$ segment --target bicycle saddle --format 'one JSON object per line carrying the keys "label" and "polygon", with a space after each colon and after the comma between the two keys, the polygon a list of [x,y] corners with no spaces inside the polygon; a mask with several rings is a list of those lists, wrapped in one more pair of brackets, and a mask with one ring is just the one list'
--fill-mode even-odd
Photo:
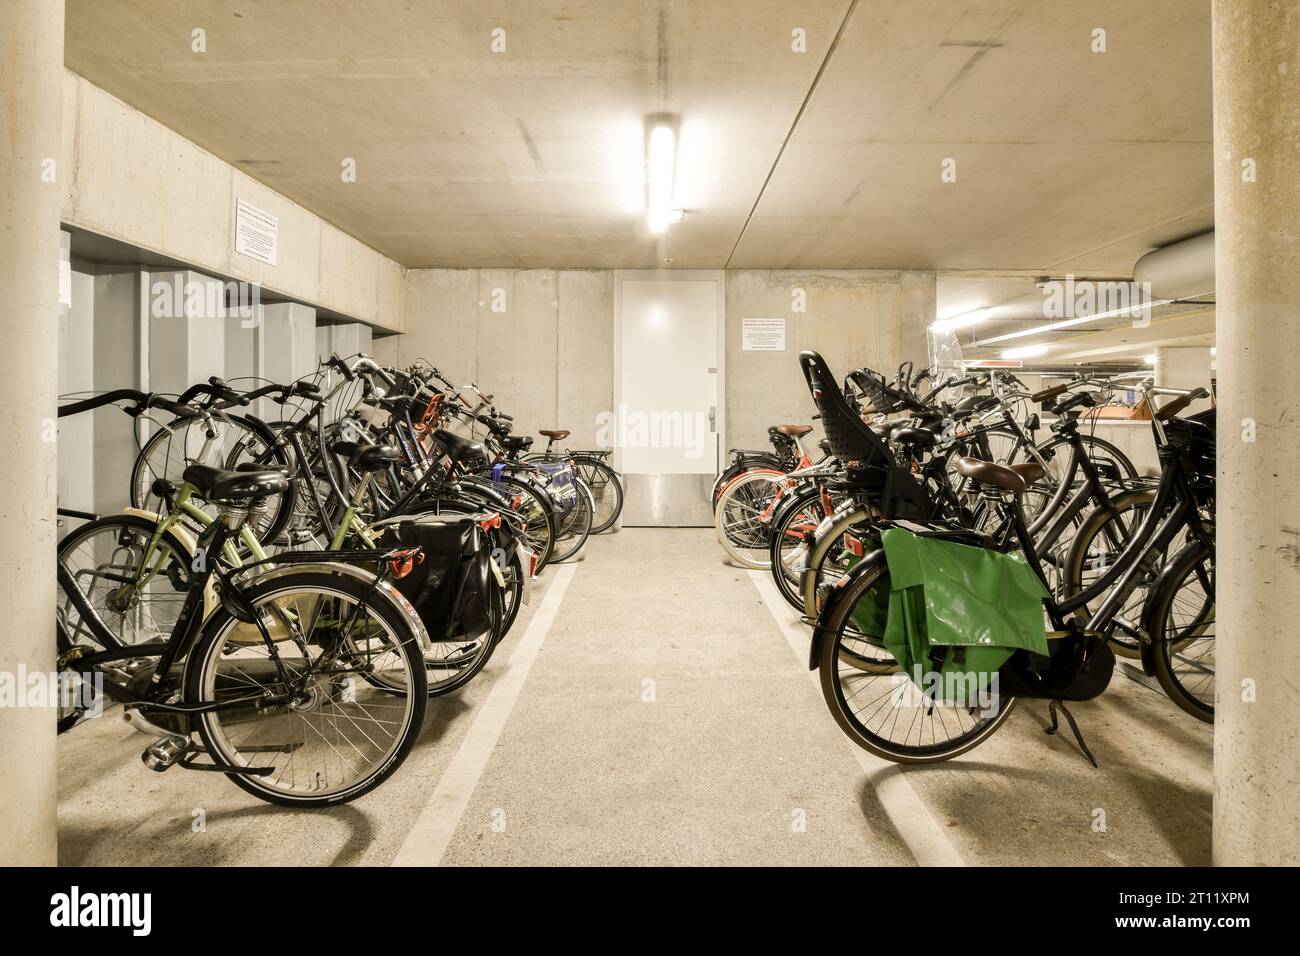
{"label": "bicycle saddle", "polygon": [[1028,487],[1026,479],[1020,472],[1011,467],[971,457],[960,457],[956,463],[956,471],[963,477],[1018,494],[1024,493]]}
{"label": "bicycle saddle", "polygon": [[990,409],[999,405],[999,400],[991,396],[970,396],[957,404],[953,409],[954,415],[969,415]]}
{"label": "bicycle saddle", "polygon": [[279,465],[271,463],[265,464],[254,462],[244,462],[237,464],[234,471],[243,472],[276,471],[282,474],[288,479],[292,479],[292,473],[288,466]]}
{"label": "bicycle saddle", "polygon": [[330,452],[340,457],[347,458],[352,466],[362,472],[370,472],[384,470],[392,463],[400,460],[401,454],[396,447],[389,445],[362,444],[348,441],[337,441],[330,445]]}
{"label": "bicycle saddle", "polygon": [[812,432],[812,426],[808,425],[792,424],[782,424],[775,427],[777,432],[791,438],[799,438]]}
{"label": "bicycle saddle", "polygon": [[1042,478],[1046,474],[1046,470],[1043,466],[1036,462],[1028,462],[1009,466],[1023,478],[1027,485],[1032,484]]}
{"label": "bicycle saddle", "polygon": [[901,444],[921,449],[929,449],[938,444],[939,439],[934,432],[922,428],[904,427],[893,430],[891,438]]}
{"label": "bicycle saddle", "polygon": [[501,443],[504,448],[511,451],[522,451],[531,447],[534,441],[531,436],[513,435],[502,437]]}
{"label": "bicycle saddle", "polygon": [[289,486],[289,481],[282,471],[268,469],[255,471],[225,471],[208,466],[195,464],[187,467],[183,473],[183,480],[195,487],[199,496],[211,502],[221,503],[261,498],[286,491]]}
{"label": "bicycle saddle", "polygon": [[484,447],[481,443],[470,441],[444,429],[438,429],[433,432],[433,436],[443,445],[447,453],[454,461],[463,462],[486,458]]}
{"label": "bicycle saddle", "polygon": [[572,433],[568,430],[539,430],[539,434],[553,440],[562,440],[567,437]]}
{"label": "bicycle saddle", "polygon": [[499,437],[503,437],[508,435],[512,428],[511,423],[484,415],[480,415],[477,420],[488,428],[491,432]]}

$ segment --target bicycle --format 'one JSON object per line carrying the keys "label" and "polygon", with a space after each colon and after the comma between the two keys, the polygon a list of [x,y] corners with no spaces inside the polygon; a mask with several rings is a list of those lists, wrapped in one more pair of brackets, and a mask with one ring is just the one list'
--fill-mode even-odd
{"label": "bicycle", "polygon": [[[57,615],[58,669],[103,690],[104,696],[122,705],[126,722],[156,739],[141,755],[147,766],[161,772],[175,766],[222,773],[252,796],[281,806],[320,807],[350,802],[379,786],[401,766],[420,730],[426,706],[425,675],[421,654],[429,639],[413,609],[388,582],[419,554],[410,549],[347,552],[328,562],[315,552],[277,555],[274,566],[228,567],[222,559],[231,538],[268,507],[268,499],[288,491],[288,479],[277,470],[225,471],[191,464],[185,478],[218,513],[198,539],[197,558],[180,569],[175,552],[167,556],[166,577],[184,585],[185,598],[170,633],[164,639],[126,645],[105,625],[63,559],[58,562],[58,584],[66,602]],[[111,566],[102,572],[118,601],[128,605],[139,581],[116,573]],[[136,415],[156,406],[182,416],[192,410],[158,396],[136,393]],[[96,408],[125,397],[119,392],[60,408],[61,417]],[[60,713],[59,732],[68,732],[87,710],[78,705]],[[376,575],[348,562],[370,562],[381,568]]]}
{"label": "bicycle", "polygon": [[[1053,629],[1047,635],[1049,654],[1045,659],[1018,650],[999,674],[1011,690],[992,708],[972,707],[968,699],[937,700],[929,694],[912,695],[895,661],[872,630],[859,624],[888,588],[889,568],[875,539],[820,608],[811,643],[809,665],[819,673],[825,699],[838,724],[856,744],[885,759],[903,763],[925,763],[949,759],[975,747],[1000,727],[1021,695],[1047,698],[1055,729],[1058,711],[1064,714],[1086,755],[1096,763],[1064,702],[1092,699],[1106,689],[1115,662],[1108,637],[1117,613],[1142,574],[1142,556],[1153,548],[1160,551],[1184,531],[1212,556],[1213,538],[1197,511],[1198,489],[1205,476],[1192,468],[1177,441],[1161,442],[1160,455],[1165,468],[1156,504],[1108,573],[1088,590],[1059,601],[1052,597],[1019,498],[1030,486],[1024,476],[1008,466],[971,458],[958,459],[957,469],[999,513],[994,530],[984,534],[930,519],[916,505],[915,491],[881,441],[850,408],[819,355],[806,351],[799,358],[836,456],[850,464],[845,475],[859,493],[877,495],[881,506],[873,521],[878,532],[894,527],[1003,553],[1019,550],[1044,588],[1043,605]],[[1168,635],[1147,633],[1142,646],[1143,662],[1159,673],[1172,642]],[[1167,671],[1161,685],[1183,707],[1187,694]],[[1083,623],[1073,613],[1104,592],[1102,603]],[[1188,396],[1189,392],[1152,388],[1149,393]]]}

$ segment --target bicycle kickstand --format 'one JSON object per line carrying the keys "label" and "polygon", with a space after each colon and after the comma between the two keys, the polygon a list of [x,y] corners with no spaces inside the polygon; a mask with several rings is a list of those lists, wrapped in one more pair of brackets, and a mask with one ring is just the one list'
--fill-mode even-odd
{"label": "bicycle kickstand", "polygon": [[1051,719],[1051,727],[1044,731],[1050,735],[1056,734],[1059,729],[1058,709],[1064,714],[1067,722],[1074,735],[1081,750],[1094,767],[1099,769],[1099,763],[1087,745],[1075,719],[1064,703],[1054,699],[1049,701],[1049,712]]}

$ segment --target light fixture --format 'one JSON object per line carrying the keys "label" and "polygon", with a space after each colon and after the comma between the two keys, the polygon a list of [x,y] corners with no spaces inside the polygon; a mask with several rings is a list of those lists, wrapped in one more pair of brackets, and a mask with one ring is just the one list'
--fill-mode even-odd
{"label": "light fixture", "polygon": [[1138,304],[1109,310],[1074,318],[1050,321],[1012,332],[1002,334],[973,343],[977,346],[985,346],[1009,340],[1048,332],[1061,330],[1092,322],[1110,318],[1127,316],[1145,309],[1158,307],[1169,304],[1173,301],[1165,299],[1152,299]]}
{"label": "light fixture", "polygon": [[1146,365],[1154,366],[1156,363],[1156,354],[1148,354],[1143,357],[1143,360]]}
{"label": "light fixture", "polygon": [[1045,344],[1038,344],[1018,347],[1006,350],[1001,353],[1001,358],[1009,360],[1040,356],[1048,352],[1049,346]]}
{"label": "light fixture", "polygon": [[674,219],[672,205],[676,139],[673,127],[661,122],[650,130],[647,169],[647,224],[652,233],[662,233]]}

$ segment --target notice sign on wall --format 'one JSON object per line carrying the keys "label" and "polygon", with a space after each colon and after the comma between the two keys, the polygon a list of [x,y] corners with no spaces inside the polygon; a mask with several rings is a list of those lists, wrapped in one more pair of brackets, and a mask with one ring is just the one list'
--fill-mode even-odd
{"label": "notice sign on wall", "polygon": [[258,260],[273,266],[277,264],[278,219],[237,197],[236,202],[235,231],[235,252]]}
{"label": "notice sign on wall", "polygon": [[785,351],[786,323],[785,318],[743,318],[742,323],[742,351]]}

